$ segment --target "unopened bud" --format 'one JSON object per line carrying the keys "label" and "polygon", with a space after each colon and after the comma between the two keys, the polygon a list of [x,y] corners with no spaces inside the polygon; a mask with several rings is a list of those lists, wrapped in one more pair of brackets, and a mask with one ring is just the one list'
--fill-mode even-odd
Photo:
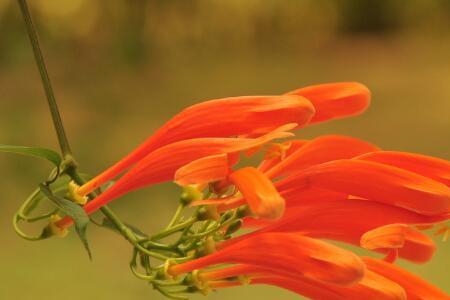
{"label": "unopened bud", "polygon": [[205,240],[203,245],[196,251],[197,257],[200,257],[208,255],[213,253],[216,252],[216,242],[215,242],[213,237],[210,236]]}
{"label": "unopened bud", "polygon": [[198,188],[196,185],[188,185],[183,187],[183,191],[180,197],[180,201],[185,205],[187,205],[191,203],[191,202],[198,201],[203,199],[203,194]]}
{"label": "unopened bud", "polygon": [[197,219],[201,221],[208,220],[216,220],[220,219],[220,216],[217,210],[217,209],[216,205],[207,205],[200,207],[197,212]]}
{"label": "unopened bud", "polygon": [[228,227],[225,233],[225,237],[226,236],[230,235],[234,233],[240,229],[242,225],[242,220],[237,220],[233,222],[228,226]]}

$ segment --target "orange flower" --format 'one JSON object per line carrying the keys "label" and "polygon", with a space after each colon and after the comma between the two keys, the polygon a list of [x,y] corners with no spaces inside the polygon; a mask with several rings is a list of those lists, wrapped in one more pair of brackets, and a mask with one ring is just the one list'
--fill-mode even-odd
{"label": "orange flower", "polygon": [[[166,181],[172,180],[177,170],[184,165],[201,158],[214,155],[235,153],[261,145],[274,139],[292,136],[292,133],[284,131],[294,128],[297,124],[287,124],[258,138],[253,139],[245,138],[204,138],[185,140],[167,145],[152,152],[138,163],[112,186],[93,200],[87,203],[84,207],[85,211],[90,214],[97,210],[102,206],[124,194],[142,187]],[[59,227],[63,228],[72,224],[72,220],[67,217],[56,223]]]}
{"label": "orange flower", "polygon": [[450,298],[447,294],[420,278],[393,264],[367,257],[362,258],[367,265],[368,269],[380,275],[397,283],[405,289],[408,300],[449,300]]}
{"label": "orange flower", "polygon": [[245,276],[250,284],[265,284],[272,285],[293,291],[298,294],[312,299],[325,300],[359,299],[372,300],[399,300],[406,299],[406,294],[402,287],[394,282],[383,277],[371,271],[366,271],[364,277],[355,284],[348,286],[335,285],[306,278],[300,275],[293,277],[277,276],[262,268],[258,268],[248,265],[237,265],[220,269],[202,272],[199,273],[198,278],[204,285],[210,288],[221,288],[241,285],[245,280],[229,280],[229,278],[240,276]]}
{"label": "orange flower", "polygon": [[370,250],[386,250],[389,254],[385,260],[392,262],[395,260],[399,252],[399,248],[403,250],[403,255],[407,254],[411,258],[412,258],[417,262],[425,262],[431,259],[436,249],[436,247],[432,239],[405,224],[389,224],[371,230],[365,233],[361,236],[360,245],[364,248]]}
{"label": "orange flower", "polygon": [[299,128],[309,124],[354,115],[360,113],[366,109],[370,102],[370,91],[363,85],[358,83],[350,82],[348,83],[334,83],[312,86],[299,89],[280,96],[246,96],[225,98],[206,101],[187,108],[171,119],[138,147],[114,165],[85,184],[79,190],[80,195],[85,195],[117,176],[156,149],[181,140],[205,137],[226,137],[240,135],[254,136],[266,133],[281,125],[288,123],[297,123]]}
{"label": "orange flower", "polygon": [[283,215],[285,207],[285,201],[279,194],[271,182],[263,173],[252,167],[246,167],[234,172],[229,176],[230,180],[242,194],[251,211],[259,217],[267,219],[278,219]]}
{"label": "orange flower", "polygon": [[297,123],[300,128],[309,122],[315,111],[311,103],[303,97],[294,95],[285,95],[281,96],[247,96],[226,98],[206,101],[187,108],[167,122],[142,144],[125,157],[105,171],[94,178],[80,188],[80,194],[85,195],[118,175],[156,149],[169,144],[182,140],[205,137],[227,137],[241,135],[264,134],[284,124],[291,123]]}
{"label": "orange flower", "polygon": [[296,150],[265,173],[271,178],[288,175],[308,167],[318,164],[334,160],[341,159],[352,158],[368,152],[377,151],[378,148],[364,141],[351,137],[336,135],[325,135],[317,138],[303,144],[302,147],[298,147]]}
{"label": "orange flower", "polygon": [[[361,238],[364,234],[376,228],[395,223],[412,224],[432,224],[445,220],[448,216],[433,217],[421,215],[411,211],[381,203],[361,200],[330,200],[305,203],[299,206],[288,208],[284,216],[276,222],[260,221],[255,225],[261,227],[258,231],[226,241],[218,245],[219,249],[246,238],[250,235],[255,235],[264,232],[298,232],[311,237],[341,241],[359,246]],[[425,237],[409,232],[403,232],[404,244],[398,249],[400,257],[417,262],[424,262],[430,259],[435,249],[434,243]],[[386,253],[386,249],[377,249],[383,247],[373,248]],[[244,228],[250,220],[244,219]],[[292,199],[286,198],[287,204]],[[301,193],[297,197],[302,198]]]}
{"label": "orange flower", "polygon": [[357,82],[342,82],[340,83],[330,83],[310,86],[302,88],[289,92],[290,95],[299,95],[304,97],[311,101],[316,110],[315,116],[311,119],[310,124],[356,115],[365,111],[369,105],[371,94],[367,87]]}
{"label": "orange flower", "polygon": [[280,287],[316,300],[334,300],[353,299],[376,300],[407,300],[405,292],[401,286],[394,282],[376,274],[375,272],[366,271],[366,275],[357,283],[351,286],[345,287],[313,281],[308,279],[298,280],[294,280],[290,278],[274,277],[257,277],[250,282],[253,284],[267,284]]}
{"label": "orange flower", "polygon": [[312,187],[326,189],[364,198],[368,200],[382,202],[401,207],[426,215],[440,215],[450,213],[450,188],[441,183],[424,176],[395,167],[375,162],[359,160],[342,159],[316,165],[301,171],[281,181],[276,184],[277,189],[282,190],[295,189],[300,190]]}
{"label": "orange flower", "polygon": [[[271,182],[262,172],[255,168],[251,167],[246,167],[233,172],[230,167],[230,163],[226,155],[218,155],[214,156],[210,156],[199,159],[188,164],[178,170],[175,175],[175,181],[179,184],[183,185],[192,184],[204,184],[209,182],[222,180],[226,185],[233,184],[243,196],[242,200],[247,204],[252,212],[259,218],[272,219],[278,219],[283,215],[285,207],[285,202]],[[203,204],[220,204],[224,199],[209,199],[205,201],[197,201],[191,205],[196,206]]]}
{"label": "orange flower", "polygon": [[417,154],[404,152],[390,151],[380,151],[378,152],[373,152],[361,155],[361,156],[355,158],[358,159],[372,161],[394,166],[406,170],[425,176],[440,182],[450,187],[450,162],[445,160],[428,156]]}
{"label": "orange flower", "polygon": [[296,277],[300,275],[315,280],[343,285],[349,285],[359,281],[364,276],[365,268],[358,257],[350,252],[330,244],[295,233],[263,233],[246,238],[216,252],[200,258],[180,264],[172,265],[168,268],[168,275],[177,276],[198,269],[203,269],[209,266],[226,263],[246,264],[269,270],[275,275]]}

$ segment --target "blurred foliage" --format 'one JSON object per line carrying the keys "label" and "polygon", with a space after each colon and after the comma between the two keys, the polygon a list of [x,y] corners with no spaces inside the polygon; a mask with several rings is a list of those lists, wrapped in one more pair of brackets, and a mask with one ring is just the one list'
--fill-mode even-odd
{"label": "blurred foliage", "polygon": [[[387,149],[411,151],[450,159],[450,1],[443,0],[190,0],[71,1],[29,0],[40,35],[50,74],[73,148],[83,171],[94,174],[108,166],[143,140],[172,115],[188,105],[206,99],[245,94],[274,94],[317,82],[356,80],[367,84],[373,92],[373,105],[364,116],[324,124],[300,131],[297,135],[307,138],[326,133],[348,134],[365,139]],[[163,299],[147,286],[133,277],[128,270],[129,247],[126,242],[106,231],[91,227],[89,233],[95,262],[88,261],[74,234],[63,241],[56,239],[39,243],[26,242],[14,235],[10,220],[19,203],[50,171],[45,163],[4,155],[0,155],[1,192],[0,224],[3,246],[0,250],[0,299],[116,299]],[[58,148],[38,75],[16,1],[0,0],[0,143]],[[162,226],[176,205],[178,189],[171,183],[131,193],[111,205],[125,219],[150,232]],[[439,249],[434,260],[425,265],[402,264],[449,292],[450,244],[437,241]],[[298,299],[293,294],[268,287],[244,287],[214,293],[208,299]]]}

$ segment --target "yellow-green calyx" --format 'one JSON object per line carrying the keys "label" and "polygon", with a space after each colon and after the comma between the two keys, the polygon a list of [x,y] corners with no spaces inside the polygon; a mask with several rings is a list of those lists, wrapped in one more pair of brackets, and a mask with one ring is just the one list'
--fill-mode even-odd
{"label": "yellow-green calyx", "polygon": [[48,236],[55,236],[63,238],[64,237],[68,234],[68,229],[64,228],[61,228],[56,225],[56,221],[57,222],[62,219],[61,218],[59,215],[55,214],[50,217],[50,221],[46,228],[45,229],[46,234],[48,234]]}
{"label": "yellow-green calyx", "polygon": [[68,185],[68,190],[67,195],[66,197],[76,203],[81,205],[85,205],[87,203],[88,197],[86,196],[82,196],[78,193],[79,185],[77,185],[74,181],[70,181]]}
{"label": "yellow-green calyx", "polygon": [[199,276],[200,272],[199,270],[193,270],[192,273],[187,276],[186,279],[187,284],[188,284],[197,288],[197,291],[201,292],[203,295],[207,295],[210,291],[211,290],[208,286],[207,282],[201,280]]}

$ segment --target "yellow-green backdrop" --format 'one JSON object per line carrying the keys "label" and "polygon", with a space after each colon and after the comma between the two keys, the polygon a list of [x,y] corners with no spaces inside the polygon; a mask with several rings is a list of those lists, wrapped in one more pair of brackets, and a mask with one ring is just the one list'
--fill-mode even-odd
{"label": "yellow-green backdrop", "polygon": [[[202,100],[237,95],[276,94],[310,84],[337,81],[361,81],[373,91],[372,107],[363,115],[320,125],[296,132],[298,136],[307,138],[330,133],[346,134],[365,139],[386,149],[411,151],[450,159],[450,8],[449,1],[429,0],[408,1],[310,0],[145,1],[29,0],[38,27],[50,74],[72,146],[83,171],[93,174],[102,170],[132,149],[172,115],[184,107]],[[54,239],[35,243],[22,240],[16,236],[11,226],[11,217],[20,203],[49,171],[49,165],[31,159],[2,154],[0,160],[0,299],[66,299],[164,299],[146,284],[134,278],[128,270],[129,246],[124,240],[108,231],[93,227],[88,231],[95,260],[90,262],[74,234],[65,239]],[[16,2],[11,0],[1,0],[0,5],[0,143],[58,148],[37,71]],[[176,205],[178,190],[174,184],[165,184],[126,195],[111,205],[123,218],[151,232],[164,225]],[[438,250],[434,259],[426,265],[401,264],[450,293],[450,244],[436,239]],[[208,299],[298,299],[296,295],[271,287],[246,286],[213,293]]]}

